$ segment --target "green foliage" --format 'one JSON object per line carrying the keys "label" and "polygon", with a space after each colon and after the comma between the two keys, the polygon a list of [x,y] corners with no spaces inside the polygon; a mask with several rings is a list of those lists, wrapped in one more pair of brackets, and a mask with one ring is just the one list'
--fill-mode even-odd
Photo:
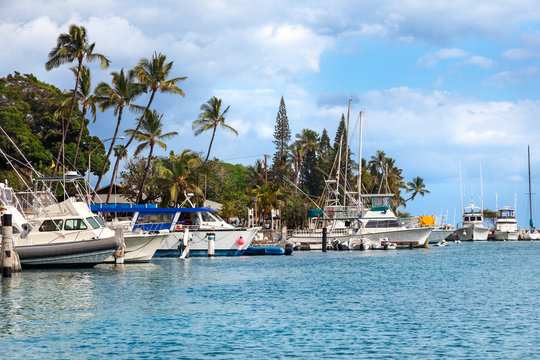
{"label": "green foliage", "polygon": [[[207,165],[209,165],[208,170],[209,172],[207,177],[203,186],[203,190],[206,190],[206,198],[222,203],[233,200],[241,199],[245,194],[250,182],[250,170],[242,165],[236,164],[237,165],[213,161]],[[242,201],[243,204],[248,202],[247,201]]]}
{"label": "green foliage", "polygon": [[[0,80],[0,125],[37,170],[45,174],[50,174],[50,168],[54,157],[59,148],[62,137],[62,117],[54,117],[55,113],[69,96],[52,85],[41,82],[30,74],[22,75],[16,72]],[[66,159],[73,159],[81,125],[81,110],[75,109],[75,117],[68,130],[66,141]],[[87,129],[83,134],[83,150],[78,153],[78,171],[85,172],[87,166],[88,150],[87,144],[90,140]],[[8,153],[19,161],[23,161],[14,148],[8,138],[1,134],[0,139],[0,146]],[[0,164],[0,169],[9,169],[8,165],[3,158]]]}

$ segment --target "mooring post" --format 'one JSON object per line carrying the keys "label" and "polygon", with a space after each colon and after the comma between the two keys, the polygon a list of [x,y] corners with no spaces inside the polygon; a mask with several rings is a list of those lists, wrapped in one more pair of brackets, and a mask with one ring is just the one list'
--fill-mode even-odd
{"label": "mooring post", "polygon": [[328,228],[324,227],[322,229],[322,252],[326,252],[327,251],[326,246],[327,248],[327,229]]}
{"label": "mooring post", "polygon": [[125,246],[124,233],[123,229],[119,228],[115,230],[115,236],[119,239],[121,240],[121,246],[119,249],[118,248],[114,254],[115,262],[116,265],[120,264],[124,264],[125,256]]}
{"label": "mooring post", "polygon": [[215,253],[215,233],[207,233],[208,243],[208,257],[214,257]]}
{"label": "mooring post", "polygon": [[4,214],[2,220],[2,241],[1,245],[2,249],[1,259],[2,267],[2,277],[11,277],[13,268],[14,260],[13,245],[12,214]]}

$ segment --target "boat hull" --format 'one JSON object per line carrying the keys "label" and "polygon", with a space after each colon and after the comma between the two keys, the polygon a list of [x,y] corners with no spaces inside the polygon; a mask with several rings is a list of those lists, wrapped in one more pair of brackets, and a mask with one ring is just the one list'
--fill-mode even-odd
{"label": "boat hull", "polygon": [[18,255],[23,268],[30,267],[92,267],[102,262],[116,251],[121,244],[118,238],[113,237],[108,238],[54,243],[38,245],[31,245],[15,246]]}
{"label": "boat hull", "polygon": [[381,239],[388,239],[388,241],[395,244],[399,248],[415,248],[426,247],[428,244],[428,238],[432,231],[432,228],[408,228],[406,229],[398,229],[394,230],[388,229],[373,229],[376,231],[370,232],[365,232],[359,235],[366,237],[375,243],[380,243]]}
{"label": "boat hull", "polygon": [[[138,234],[132,233],[130,234],[124,234],[124,242],[125,246],[124,259],[124,263],[148,263],[152,258],[163,241],[169,234]],[[115,256],[110,256],[103,262],[110,263],[115,263]]]}
{"label": "boat hull", "polygon": [[[212,233],[215,235],[214,252],[214,256],[235,256],[242,255],[246,249],[250,246],[256,234],[260,229],[260,227],[255,228],[222,229],[208,230],[189,230],[190,244],[189,257],[208,257],[208,234]],[[181,255],[182,243],[184,235],[183,231],[171,232],[162,242],[155,254],[156,257],[178,257]],[[239,241],[241,237],[244,241]]]}
{"label": "boat hull", "polygon": [[462,227],[456,231],[459,241],[487,241],[488,237],[489,229],[485,227]]}
{"label": "boat hull", "polygon": [[[433,229],[433,230],[429,236],[429,244],[436,244],[442,241],[443,240],[449,240],[454,232],[454,230],[449,230]],[[453,240],[453,239],[454,238],[450,239]]]}
{"label": "boat hull", "polygon": [[501,241],[517,241],[518,239],[518,231],[500,231],[496,230],[495,232],[494,230],[494,240]]}

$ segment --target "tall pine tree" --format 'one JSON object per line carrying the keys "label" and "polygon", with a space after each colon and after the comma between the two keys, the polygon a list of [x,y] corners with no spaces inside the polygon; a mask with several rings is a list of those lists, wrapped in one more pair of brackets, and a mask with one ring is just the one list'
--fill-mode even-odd
{"label": "tall pine tree", "polygon": [[272,171],[274,175],[274,181],[280,184],[283,183],[283,179],[287,174],[287,158],[288,154],[287,151],[289,142],[291,138],[291,134],[283,95],[280,101],[280,106],[276,118],[276,122],[273,142],[276,146],[276,153],[274,154]]}

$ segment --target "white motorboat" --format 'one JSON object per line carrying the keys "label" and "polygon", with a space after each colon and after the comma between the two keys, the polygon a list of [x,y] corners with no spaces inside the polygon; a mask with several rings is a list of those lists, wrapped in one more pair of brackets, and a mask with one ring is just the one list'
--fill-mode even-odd
{"label": "white motorboat", "polygon": [[457,236],[460,241],[487,241],[488,238],[489,228],[483,225],[483,214],[480,208],[471,203],[468,207],[466,207],[463,213],[463,220],[460,227],[458,225],[456,232]]}
{"label": "white motorboat", "polygon": [[[107,226],[116,231],[118,236],[123,240],[124,247],[124,251],[120,253],[110,257],[105,260],[106,263],[113,263],[117,262],[117,257],[121,255],[123,263],[146,263],[150,261],[160,246],[163,240],[169,236],[169,230],[151,231],[144,231],[141,229],[133,230],[133,222],[129,219],[122,217],[128,214],[132,215],[131,211],[115,211],[116,209],[108,209],[101,204],[97,205],[91,205],[91,211],[99,213],[106,218]],[[120,217],[116,216],[120,213]]]}
{"label": "white motorboat", "polygon": [[123,204],[98,204],[91,208],[97,211],[108,212],[127,213],[131,218],[130,223],[134,232],[140,231],[152,233],[163,232],[169,233],[163,238],[154,255],[158,257],[179,257],[189,245],[189,257],[208,256],[208,239],[214,240],[214,256],[229,256],[242,255],[251,244],[260,227],[246,228],[240,228],[232,226],[219,217],[214,209],[204,207],[174,208],[158,208],[154,205],[152,206]]}
{"label": "white motorboat", "polygon": [[517,224],[515,213],[515,209],[510,209],[509,207],[505,207],[497,211],[497,214],[494,232],[494,239],[500,241],[518,241],[518,236],[519,230]]}
{"label": "white motorboat", "polygon": [[378,242],[382,238],[387,238],[390,242],[395,244],[401,248],[427,247],[428,243],[428,238],[433,229],[428,227],[422,228],[408,228],[403,225],[391,209],[390,205],[393,194],[368,194],[361,197],[371,198],[371,207],[364,210],[359,220],[360,224],[357,234],[368,238],[374,242]]}
{"label": "white motorboat", "polygon": [[376,250],[393,250],[397,249],[397,245],[396,244],[389,241],[388,238],[382,238],[378,241],[372,242],[371,249]]}
{"label": "white motorboat", "polygon": [[[2,205],[2,213],[12,214],[12,219],[15,249],[19,256],[22,267],[91,267],[102,262],[119,248],[121,244],[114,231],[104,226],[100,219],[90,212],[85,202],[79,201],[72,197],[58,203],[55,202],[47,206],[43,206],[35,215],[25,216],[12,189],[4,184],[0,184],[0,197]],[[29,228],[27,234],[22,233],[23,227]]]}

